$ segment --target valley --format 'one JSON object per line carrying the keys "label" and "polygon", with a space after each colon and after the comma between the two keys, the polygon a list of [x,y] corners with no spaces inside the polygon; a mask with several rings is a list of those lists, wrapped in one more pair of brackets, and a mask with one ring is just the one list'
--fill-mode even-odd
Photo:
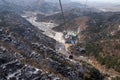
{"label": "valley", "polygon": [[[85,10],[85,4],[80,3],[72,0],[68,1],[63,1],[62,5],[63,7],[63,14],[61,12],[60,6],[57,0],[31,0],[27,1],[21,0],[15,1],[17,0],[1,0],[0,3],[0,80],[120,80],[120,13],[118,8],[114,10],[114,7],[111,6],[108,10],[106,4],[104,8],[99,8],[100,3],[97,7],[93,7],[94,5],[87,5]],[[63,15],[65,18],[63,21]]]}

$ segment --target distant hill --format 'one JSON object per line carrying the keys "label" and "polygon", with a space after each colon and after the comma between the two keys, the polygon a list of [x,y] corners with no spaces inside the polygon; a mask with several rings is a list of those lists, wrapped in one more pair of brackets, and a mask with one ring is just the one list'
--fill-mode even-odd
{"label": "distant hill", "polygon": [[24,11],[24,8],[23,7],[16,4],[14,4],[10,2],[5,0],[1,0],[0,3],[0,12],[6,11],[13,12],[20,14]]}
{"label": "distant hill", "polygon": [[[26,0],[2,0],[0,4],[2,6],[8,6],[8,7],[13,9],[17,11],[15,12],[19,11],[19,10],[24,12],[25,11],[33,11],[40,12],[44,14],[52,14],[56,13],[61,12],[60,9],[61,11],[60,6],[60,4],[59,3],[55,3],[56,1],[55,2],[53,1],[37,0],[28,0],[30,1]],[[84,5],[80,3],[69,1],[65,0],[67,1],[63,1],[63,3],[62,3],[64,11],[68,11],[74,9],[81,9],[79,10],[84,11]],[[98,11],[96,12],[100,11],[94,8],[92,8],[88,6],[86,10],[87,11],[93,11],[91,12],[96,11],[94,12]],[[2,7],[1,7],[1,8],[5,9]]]}
{"label": "distant hill", "polygon": [[[94,7],[99,10],[106,12],[120,12],[120,8],[119,10],[120,6],[119,7],[120,3],[89,3],[88,6],[93,7]],[[108,4],[109,4],[109,5],[108,6]]]}
{"label": "distant hill", "polygon": [[[40,22],[40,21],[47,22],[52,22],[60,24],[65,22],[63,22],[63,17],[61,13],[62,12],[58,13],[46,16],[44,14],[44,16],[40,14],[37,15],[37,21]],[[64,14],[67,22],[73,20],[71,19],[81,16],[79,15],[83,15],[81,14],[79,9],[73,9],[71,10],[65,11]]]}
{"label": "distant hill", "polygon": [[[44,0],[48,2],[58,3],[60,1],[58,0]],[[61,0],[62,3],[70,3],[72,1],[70,0]]]}

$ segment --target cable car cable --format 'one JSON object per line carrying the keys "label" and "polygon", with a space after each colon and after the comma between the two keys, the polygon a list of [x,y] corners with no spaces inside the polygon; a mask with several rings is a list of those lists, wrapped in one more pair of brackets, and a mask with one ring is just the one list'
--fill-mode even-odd
{"label": "cable car cable", "polygon": [[64,13],[62,4],[61,0],[59,0],[60,8],[61,8],[62,16],[64,21],[65,27],[67,27],[66,22],[66,21]]}

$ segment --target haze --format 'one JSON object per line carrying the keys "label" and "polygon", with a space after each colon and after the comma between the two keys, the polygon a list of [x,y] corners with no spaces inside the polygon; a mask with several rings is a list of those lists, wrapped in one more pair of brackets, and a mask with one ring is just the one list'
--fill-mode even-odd
{"label": "haze", "polygon": [[[105,3],[112,3],[119,4],[120,2],[120,0],[88,0],[88,2],[92,2]],[[71,0],[73,1],[82,2],[82,3],[86,1],[87,0]]]}

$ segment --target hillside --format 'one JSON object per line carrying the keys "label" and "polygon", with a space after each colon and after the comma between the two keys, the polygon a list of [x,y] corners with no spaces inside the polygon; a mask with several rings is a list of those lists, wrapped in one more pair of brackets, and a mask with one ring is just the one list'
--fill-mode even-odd
{"label": "hillside", "polygon": [[[98,61],[104,65],[105,63],[106,67],[115,69],[116,71],[120,72],[119,68],[120,66],[119,59],[120,59],[119,55],[120,57],[119,50],[120,50],[119,47],[119,32],[120,28],[119,30],[120,20],[120,13],[106,13],[106,15],[100,14],[102,15],[98,15],[98,19],[97,17],[93,17],[90,24],[89,22],[87,23],[91,26],[86,29],[88,33],[86,33],[87,37],[86,39],[94,44],[96,45],[97,43],[98,47],[97,52],[94,53],[94,50],[93,53],[94,54],[96,54],[94,55],[99,56],[98,59]],[[93,25],[92,20],[95,20],[96,24],[97,25]],[[110,60],[111,60],[110,62],[106,62]],[[89,36],[89,40],[88,40],[88,36]],[[93,47],[94,49],[94,46]]]}
{"label": "hillside", "polygon": [[72,31],[74,31],[78,32],[79,31],[78,28],[81,28],[82,31],[83,27],[82,27],[87,21],[88,17],[84,17],[80,16],[82,17],[79,16],[75,18],[71,18],[71,20],[67,22],[65,23],[67,24],[61,24],[58,26],[52,29],[59,32],[63,32],[65,30]]}
{"label": "hillside", "polygon": [[74,54],[79,55],[77,54],[81,55],[77,47],[82,48],[80,47],[85,47],[86,49],[86,56],[92,57],[92,56],[103,65],[104,65],[108,68],[110,69],[114,69],[116,71],[120,72],[119,68],[120,66],[120,61],[119,63],[120,57],[119,58],[120,54],[120,50],[119,46],[120,42],[119,44],[120,39],[118,38],[120,38],[119,34],[120,28],[119,30],[120,22],[120,13],[116,12],[118,13],[112,13],[109,12],[105,13],[98,13],[88,14],[89,19],[86,23],[85,21],[86,27],[84,24],[85,29],[81,30],[80,31],[78,35],[78,39],[79,39],[77,44],[73,47],[70,47],[73,49],[71,50]]}
{"label": "hillside", "polygon": [[43,79],[53,79],[51,80],[57,79],[61,80],[66,79],[64,80],[69,79],[74,80],[74,78],[77,80],[83,79],[86,80],[92,79],[97,80],[95,79],[102,80],[103,77],[99,72],[99,71],[92,67],[93,66],[88,66],[89,64],[82,62],[80,63],[82,64],[76,63],[75,63],[71,61],[61,54],[60,54],[54,50],[56,41],[42,34],[40,30],[33,26],[23,18],[16,14],[15,13],[1,12],[0,19],[0,56],[0,79],[7,79],[7,80],[16,79],[20,80],[23,79],[36,79],[34,80]]}

